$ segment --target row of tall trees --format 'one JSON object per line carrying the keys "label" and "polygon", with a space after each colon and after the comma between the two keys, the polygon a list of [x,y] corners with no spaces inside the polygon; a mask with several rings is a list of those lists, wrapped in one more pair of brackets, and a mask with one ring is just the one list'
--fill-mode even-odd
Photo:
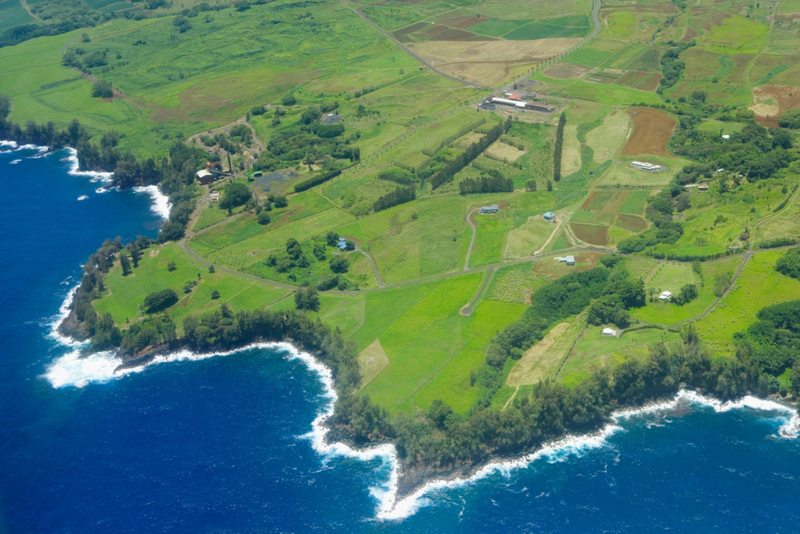
{"label": "row of tall trees", "polygon": [[510,130],[512,124],[510,116],[504,123],[496,125],[492,128],[479,140],[473,143],[454,159],[447,162],[444,167],[433,175],[430,179],[432,188],[436,189],[454,177],[460,171],[468,165],[482,153],[493,143]]}
{"label": "row of tall trees", "polygon": [[408,187],[398,187],[393,191],[384,195],[377,199],[373,205],[373,208],[375,212],[381,211],[400,204],[412,201],[416,198],[416,187],[412,185]]}
{"label": "row of tall trees", "polygon": [[482,176],[478,178],[466,178],[459,183],[460,194],[464,195],[471,194],[498,192],[514,192],[514,181],[510,178],[504,178],[501,176]]}
{"label": "row of tall trees", "polygon": [[563,144],[564,128],[566,124],[566,116],[564,112],[562,112],[559,119],[556,131],[556,136],[554,146],[553,178],[554,181],[558,182],[561,178],[561,168]]}

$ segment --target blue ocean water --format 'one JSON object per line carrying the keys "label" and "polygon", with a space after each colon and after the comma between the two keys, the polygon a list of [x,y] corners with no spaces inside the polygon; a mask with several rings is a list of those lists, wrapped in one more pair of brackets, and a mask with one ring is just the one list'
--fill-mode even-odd
{"label": "blue ocean water", "polygon": [[44,375],[68,361],[75,350],[50,337],[51,323],[80,273],[80,263],[106,238],[121,235],[125,240],[139,233],[154,236],[160,223],[148,194],[134,191],[95,193],[101,184],[85,176],[70,175],[66,151],[41,157],[35,149],[0,153],[2,252],[0,256],[0,415],[0,533],[113,533],[142,532],[186,533],[337,532],[689,532],[798,532],[800,521],[800,440],[780,437],[777,430],[790,417],[786,412],[738,408],[719,413],[707,405],[682,401],[675,407],[620,419],[605,439],[565,444],[524,467],[492,473],[479,480],[426,493],[403,520],[376,520],[380,495],[390,477],[391,466],[384,460],[319,455],[307,434],[315,417],[329,405],[322,382],[303,362],[278,349],[253,349],[203,360],[163,363],[117,379],[98,381],[89,373],[84,384],[55,386]]}

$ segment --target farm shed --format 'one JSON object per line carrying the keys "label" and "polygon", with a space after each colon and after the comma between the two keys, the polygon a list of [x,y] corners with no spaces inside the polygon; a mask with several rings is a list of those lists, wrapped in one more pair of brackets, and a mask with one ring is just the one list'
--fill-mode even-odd
{"label": "farm shed", "polygon": [[490,206],[484,206],[480,208],[480,214],[496,213],[500,210],[499,206],[496,204],[494,204]]}
{"label": "farm shed", "polygon": [[697,185],[697,190],[700,192],[706,192],[710,189],[709,188],[708,184],[704,183],[701,183]]}
{"label": "farm shed", "polygon": [[670,301],[671,299],[672,293],[669,291],[663,291],[659,297],[660,300],[665,301]]}
{"label": "farm shed", "polygon": [[214,181],[214,177],[212,173],[206,169],[197,172],[196,175],[197,181],[202,185],[208,185]]}
{"label": "farm shed", "polygon": [[572,266],[575,264],[575,260],[574,256],[570,255],[569,255],[567,256],[566,257],[566,262],[568,266]]}
{"label": "farm shed", "polygon": [[545,214],[544,212],[543,218],[548,221],[552,221],[552,220],[556,219],[556,215],[552,212],[546,212]]}
{"label": "farm shed", "polygon": [[614,336],[616,335],[616,331],[614,329],[606,327],[606,328],[603,329],[602,334],[604,336]]}

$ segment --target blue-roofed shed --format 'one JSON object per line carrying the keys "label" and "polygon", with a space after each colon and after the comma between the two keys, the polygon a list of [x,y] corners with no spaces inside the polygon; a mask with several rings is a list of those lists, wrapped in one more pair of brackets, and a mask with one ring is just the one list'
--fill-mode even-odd
{"label": "blue-roofed shed", "polygon": [[552,212],[546,212],[543,216],[545,220],[550,221],[555,219],[556,217],[556,215]]}

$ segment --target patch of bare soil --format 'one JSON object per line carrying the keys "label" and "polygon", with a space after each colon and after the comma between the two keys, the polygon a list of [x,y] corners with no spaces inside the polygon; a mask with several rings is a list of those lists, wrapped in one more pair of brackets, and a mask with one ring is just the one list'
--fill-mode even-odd
{"label": "patch of bare soil", "polygon": [[796,87],[772,85],[757,87],[753,89],[754,99],[754,103],[749,109],[754,110],[756,122],[766,127],[778,127],[778,118],[786,111],[800,107],[800,88]]}
{"label": "patch of bare soil", "polygon": [[633,108],[627,112],[631,115],[634,125],[634,130],[622,150],[622,154],[631,155],[650,154],[665,157],[671,156],[667,149],[667,142],[676,123],[674,119],[662,111],[645,108]]}

